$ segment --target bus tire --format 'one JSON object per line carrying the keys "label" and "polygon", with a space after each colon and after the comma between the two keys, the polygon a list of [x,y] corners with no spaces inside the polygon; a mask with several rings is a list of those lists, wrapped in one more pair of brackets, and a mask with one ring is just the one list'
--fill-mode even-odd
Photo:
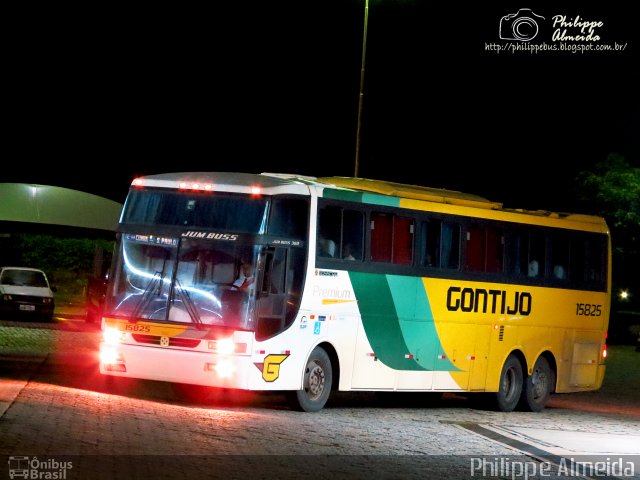
{"label": "bus tire", "polygon": [[291,406],[296,410],[308,412],[316,412],[322,409],[325,405],[330,395],[332,387],[332,367],[330,359],[324,348],[318,347],[313,350],[308,359],[305,368],[303,379],[303,387],[300,391],[291,392]]}
{"label": "bus tire", "polygon": [[535,363],[533,369],[532,373],[524,382],[523,390],[521,395],[520,406],[522,410],[534,412],[538,412],[543,410],[551,392],[553,381],[553,374],[546,358],[540,356]]}
{"label": "bus tire", "polygon": [[523,390],[523,374],[522,365],[519,360],[515,355],[511,354],[507,358],[503,366],[500,378],[499,389],[495,394],[495,402],[498,410],[504,412],[512,412],[518,404]]}

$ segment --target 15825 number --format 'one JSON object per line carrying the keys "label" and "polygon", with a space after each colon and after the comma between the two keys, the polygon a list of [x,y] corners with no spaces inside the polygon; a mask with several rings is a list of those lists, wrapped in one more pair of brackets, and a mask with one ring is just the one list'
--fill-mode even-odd
{"label": "15825 number", "polygon": [[592,304],[576,303],[576,315],[581,316],[601,316],[602,312],[602,305],[596,304]]}

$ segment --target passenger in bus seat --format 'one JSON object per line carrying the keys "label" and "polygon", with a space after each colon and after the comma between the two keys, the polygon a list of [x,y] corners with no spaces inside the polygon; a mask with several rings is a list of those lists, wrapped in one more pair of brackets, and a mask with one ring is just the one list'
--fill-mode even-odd
{"label": "passenger in bus seat", "polygon": [[528,269],[528,276],[531,277],[537,277],[539,273],[539,265],[537,261],[538,260],[533,260],[529,262]]}
{"label": "passenger in bus seat", "polygon": [[317,244],[318,246],[318,256],[325,257],[333,258],[335,255],[336,246],[334,241],[323,237],[319,235]]}
{"label": "passenger in bus seat", "polygon": [[554,274],[554,277],[558,279],[565,279],[566,277],[565,270],[563,266],[561,265],[556,265],[553,270]]}
{"label": "passenger in bus seat", "polygon": [[352,246],[350,243],[346,243],[343,248],[343,259],[348,260],[352,260],[352,261],[356,260],[352,253],[353,251]]}

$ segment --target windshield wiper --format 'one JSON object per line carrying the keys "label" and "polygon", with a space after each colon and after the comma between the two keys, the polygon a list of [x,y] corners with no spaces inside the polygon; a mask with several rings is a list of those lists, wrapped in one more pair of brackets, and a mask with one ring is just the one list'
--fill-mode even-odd
{"label": "windshield wiper", "polygon": [[146,307],[149,303],[154,295],[160,295],[162,290],[162,285],[164,278],[163,272],[159,272],[157,271],[147,285],[140,299],[136,305],[128,322],[135,322],[137,318],[145,306]]}
{"label": "windshield wiper", "polygon": [[[188,291],[182,286],[180,281],[177,277],[175,280],[176,287],[177,292],[186,308],[187,312],[196,328],[200,330],[204,329],[203,323],[200,315],[193,301],[190,296]],[[173,298],[171,304],[174,300]]]}

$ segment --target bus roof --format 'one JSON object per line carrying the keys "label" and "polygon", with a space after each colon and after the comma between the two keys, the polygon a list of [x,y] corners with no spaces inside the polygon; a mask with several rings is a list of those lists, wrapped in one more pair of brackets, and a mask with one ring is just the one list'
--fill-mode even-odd
{"label": "bus roof", "polygon": [[[191,184],[213,184],[216,190],[238,189],[250,189],[258,185],[264,191],[274,188],[283,187],[291,193],[309,194],[309,186],[373,193],[385,196],[465,207],[472,207],[491,211],[529,215],[541,218],[562,219],[583,223],[606,226],[604,219],[597,216],[569,213],[552,212],[541,210],[532,210],[504,208],[502,203],[491,201],[480,196],[457,191],[362,178],[340,177],[316,177],[293,174],[264,172],[259,174],[232,172],[178,172],[143,176],[136,179],[132,183],[133,188],[141,182],[146,186],[170,188],[191,188]],[[182,186],[186,182],[187,186]]]}
{"label": "bus roof", "polygon": [[321,182],[343,187],[386,195],[434,202],[497,209],[502,207],[501,203],[493,202],[479,196],[456,191],[383,181],[360,178],[338,177],[325,177],[317,179]]}
{"label": "bus roof", "polygon": [[267,194],[290,193],[309,195],[309,185],[314,183],[311,177],[271,174],[258,174],[235,172],[174,172],[142,176],[133,180],[131,184],[132,189],[139,187],[155,187],[171,189],[197,190],[234,191],[248,193],[255,193],[255,189]]}
{"label": "bus roof", "polygon": [[369,192],[402,198],[461,206],[472,207],[502,212],[530,215],[555,219],[564,219],[575,222],[606,226],[605,220],[597,216],[583,214],[552,212],[541,210],[512,209],[503,207],[502,203],[491,201],[479,196],[456,191],[383,181],[360,178],[340,177],[320,177],[318,181],[337,187],[347,188],[353,190]]}

